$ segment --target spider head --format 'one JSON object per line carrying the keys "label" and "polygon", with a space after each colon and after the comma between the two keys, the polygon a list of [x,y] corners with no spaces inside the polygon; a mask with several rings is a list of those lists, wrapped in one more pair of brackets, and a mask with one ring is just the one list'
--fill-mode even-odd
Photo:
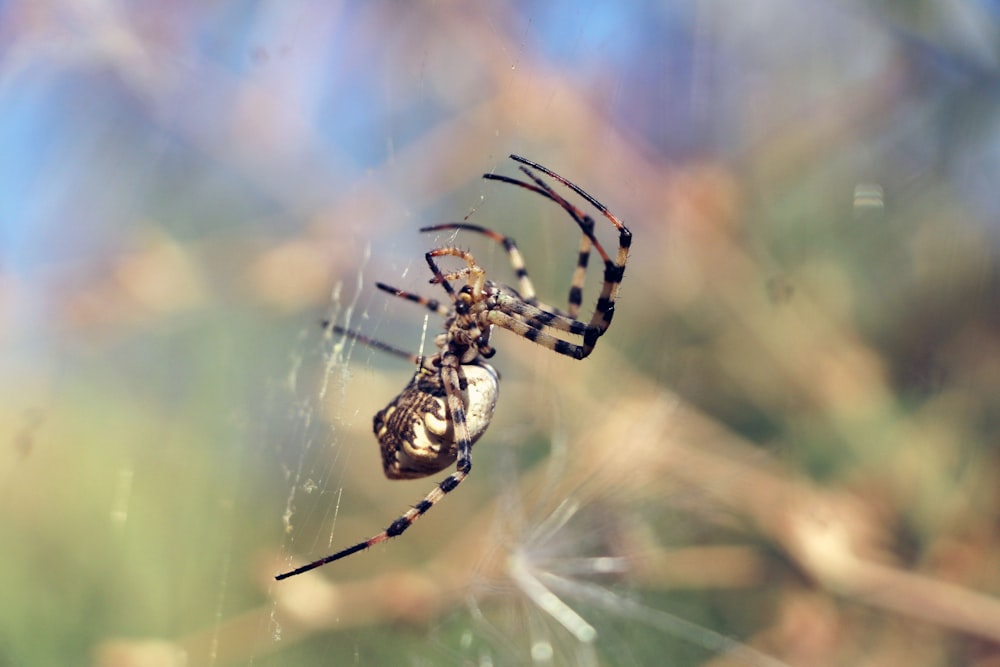
{"label": "spider head", "polygon": [[482,287],[477,288],[474,284],[468,284],[461,287],[461,289],[455,294],[454,305],[456,313],[460,315],[464,315],[469,313],[472,306],[486,298],[486,294]]}

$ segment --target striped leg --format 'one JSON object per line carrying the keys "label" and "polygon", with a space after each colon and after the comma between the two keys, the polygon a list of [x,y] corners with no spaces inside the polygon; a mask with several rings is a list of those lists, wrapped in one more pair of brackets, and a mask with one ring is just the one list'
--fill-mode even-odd
{"label": "striped leg", "polygon": [[[568,298],[568,305],[567,314],[575,319],[578,315],[582,304],[582,295],[590,253],[593,246],[592,234],[584,233],[581,237],[577,263],[572,278]],[[585,215],[584,221],[590,223],[590,229],[593,230],[593,219]]]}
{"label": "striped leg", "polygon": [[460,381],[456,366],[459,360],[452,355],[446,355],[442,361],[441,373],[445,389],[448,408],[457,440],[457,452],[456,471],[438,483],[432,491],[422,500],[394,521],[382,532],[343,550],[276,576],[275,580],[282,580],[312,570],[321,566],[341,559],[402,534],[413,523],[458,486],[468,475],[471,470],[471,453],[472,445],[466,421],[465,410],[461,397]]}
{"label": "striped leg", "polygon": [[408,360],[416,365],[420,365],[423,359],[421,356],[405,351],[352,330],[346,329],[337,325],[333,325],[328,321],[323,321],[323,326],[336,333],[344,335],[350,339],[355,340],[371,348]]}
{"label": "striped leg", "polygon": [[[599,211],[615,226],[619,235],[619,246],[616,259],[612,261],[593,235],[593,221],[590,219],[590,232],[583,226],[585,235],[589,237],[605,264],[604,282],[590,325],[598,331],[593,336],[593,342],[609,327],[614,313],[614,305],[623,276],[631,244],[632,234],[605,206],[577,185],[541,165],[516,155],[510,155],[514,160],[544,173],[568,187],[586,200]],[[580,212],[524,166],[521,169],[540,187],[542,188],[576,220]]]}
{"label": "striped leg", "polygon": [[[545,167],[516,155],[510,155],[512,159],[522,164],[521,169],[534,184],[495,174],[485,174],[484,178],[510,183],[537,193],[559,204],[573,219],[583,232],[578,263],[570,290],[570,307],[568,312],[575,314],[579,311],[586,268],[591,248],[597,251],[604,263],[604,282],[593,314],[584,337],[584,347],[590,350],[596,344],[596,340],[606,331],[613,317],[615,301],[627,261],[632,237],[631,232],[602,204],[578,186]],[[540,171],[573,190],[601,212],[618,229],[619,245],[617,258],[613,261],[593,233],[595,224],[592,218],[581,211],[556,192],[528,167]]]}
{"label": "striped leg", "polygon": [[536,292],[528,275],[523,258],[518,249],[513,239],[481,226],[465,223],[446,223],[422,228],[420,232],[432,232],[452,230],[470,231],[484,235],[503,246],[508,255],[511,265],[518,280],[518,288],[519,294],[523,300],[529,303],[537,304]]}
{"label": "striped leg", "polygon": [[[325,320],[321,322],[324,328],[345,336],[374,349],[408,360],[416,365],[421,365],[423,357],[403,350],[355,331],[333,324],[329,320]],[[450,313],[449,309],[441,304],[438,300],[429,298],[392,287],[378,281],[376,285],[379,289],[401,298],[414,302],[443,317],[447,317]]]}
{"label": "striped leg", "polygon": [[380,282],[376,282],[376,286],[381,290],[389,293],[395,296],[405,299],[423,306],[433,312],[446,318],[450,313],[449,309],[443,305],[436,299],[432,299],[396,288]]}
{"label": "striped leg", "polygon": [[549,311],[539,306],[526,303],[520,300],[513,294],[506,292],[501,289],[501,293],[497,297],[498,310],[508,314],[514,314],[521,317],[528,326],[539,329],[546,327],[566,332],[570,334],[584,336],[588,328],[587,324],[561,313]]}
{"label": "striped leg", "polygon": [[511,331],[517,335],[539,344],[558,353],[578,359],[582,359],[589,355],[593,348],[593,344],[589,346],[575,344],[557,337],[538,328],[521,319],[499,309],[488,311],[488,322]]}
{"label": "striped leg", "polygon": [[[574,271],[569,292],[567,314],[573,317],[577,317],[582,301],[582,291],[591,248],[597,241],[593,234],[593,230],[595,225],[593,219],[553,192],[544,182],[538,181],[542,187],[534,185],[506,176],[495,174],[484,174],[482,178],[508,183],[534,192],[561,204],[583,231],[579,248],[577,265]],[[534,177],[530,172],[526,172],[530,176]]]}
{"label": "striped leg", "polygon": [[[473,289],[474,294],[481,294],[485,284],[485,271],[477,265],[474,258],[469,252],[453,247],[441,247],[425,253],[425,258],[434,276],[430,281],[433,284],[442,284],[446,291],[453,300],[457,300],[456,293],[448,281],[470,276],[469,284]],[[465,260],[467,264],[465,268],[447,273],[441,271],[434,259],[442,256],[453,256]]]}

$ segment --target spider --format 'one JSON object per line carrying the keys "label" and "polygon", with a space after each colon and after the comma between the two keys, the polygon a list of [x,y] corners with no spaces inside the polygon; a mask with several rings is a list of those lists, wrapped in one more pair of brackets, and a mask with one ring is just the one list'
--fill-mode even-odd
{"label": "spider", "polygon": [[[420,232],[463,231],[481,234],[504,247],[518,281],[518,289],[489,280],[470,252],[451,246],[435,248],[424,255],[433,277],[428,282],[442,286],[449,300],[445,303],[376,282],[378,289],[420,305],[444,318],[443,331],[435,337],[436,353],[425,358],[326,322],[331,329],[376,349],[410,360],[418,369],[404,390],[373,418],[374,433],[380,445],[385,475],[390,479],[424,478],[456,463],[456,470],[380,533],[340,551],[276,576],[279,581],[336,561],[402,534],[417,520],[454,489],[470,474],[472,445],[483,435],[491,420],[499,391],[499,374],[485,361],[496,354],[491,342],[494,326],[503,328],[560,354],[578,359],[587,357],[610,325],[631,244],[632,233],[602,204],[576,185],[547,168],[522,157],[510,155],[530,181],[489,173],[482,178],[511,184],[543,196],[561,206],[582,231],[577,264],[572,278],[566,311],[539,302],[514,240],[486,228],[468,223],[447,223],[421,228]],[[541,172],[577,193],[612,223],[618,233],[618,255],[612,259],[594,235],[595,222],[546,183],[536,172]],[[590,321],[578,320],[587,266],[592,250],[596,250],[604,264],[603,285]],[[466,266],[446,273],[438,266],[438,258],[451,256],[464,261]],[[578,344],[558,336],[554,332],[580,337]],[[452,281],[463,281],[458,288]]]}

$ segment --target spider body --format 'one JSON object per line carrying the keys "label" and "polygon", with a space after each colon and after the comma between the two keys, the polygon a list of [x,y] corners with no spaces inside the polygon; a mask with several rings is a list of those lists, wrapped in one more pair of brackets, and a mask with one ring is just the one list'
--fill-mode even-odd
{"label": "spider body", "polygon": [[[432,276],[429,283],[441,286],[448,298],[448,304],[376,282],[379,289],[413,302],[443,317],[443,330],[435,339],[436,353],[426,359],[332,324],[329,329],[385,352],[409,359],[418,369],[402,392],[373,418],[373,428],[382,453],[384,473],[391,479],[421,478],[455,464],[455,471],[442,480],[423,498],[381,532],[350,547],[277,576],[281,580],[343,558],[399,535],[466,478],[472,469],[471,450],[492,420],[499,389],[499,375],[485,360],[495,355],[491,337],[495,328],[503,328],[559,354],[578,359],[587,357],[610,325],[631,245],[632,233],[600,202],[571,182],[539,164],[511,154],[529,181],[488,173],[483,178],[508,183],[543,196],[560,206],[574,220],[582,235],[565,311],[539,303],[515,241],[487,228],[465,223],[448,223],[422,228],[422,232],[463,231],[481,234],[504,247],[518,282],[517,288],[489,280],[470,252],[451,246],[435,248],[424,255]],[[591,204],[613,225],[618,235],[618,251],[613,259],[594,235],[595,221],[553,189],[536,171],[555,179]],[[578,320],[584,283],[591,252],[596,252],[603,263],[603,283],[590,320]],[[437,263],[447,256],[460,267],[444,272]]]}

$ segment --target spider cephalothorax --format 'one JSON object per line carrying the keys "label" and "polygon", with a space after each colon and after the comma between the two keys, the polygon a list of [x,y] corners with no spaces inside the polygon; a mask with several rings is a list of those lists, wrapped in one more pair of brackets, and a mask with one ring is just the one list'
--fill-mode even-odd
{"label": "spider cephalothorax", "polygon": [[[489,280],[470,252],[452,246],[439,247],[424,254],[432,276],[429,283],[441,285],[449,299],[445,303],[378,283],[377,288],[416,303],[444,317],[443,330],[435,339],[436,354],[423,358],[334,325],[329,328],[375,348],[410,360],[419,367],[407,387],[374,417],[374,431],[381,449],[385,475],[391,479],[418,478],[433,474],[455,463],[457,468],[420,501],[379,534],[336,553],[276,576],[280,580],[340,559],[399,535],[469,476],[472,446],[484,433],[492,418],[499,390],[499,375],[485,360],[495,355],[491,342],[494,327],[501,327],[556,352],[579,360],[587,357],[610,325],[631,242],[631,233],[607,208],[576,185],[548,169],[519,156],[511,155],[531,182],[487,173],[484,178],[512,184],[550,199],[565,210],[582,231],[577,264],[571,283],[566,311],[539,303],[515,241],[494,231],[473,224],[449,223],[422,228],[421,232],[466,231],[481,234],[504,246],[519,283],[517,289]],[[544,173],[577,193],[611,222],[618,234],[618,253],[612,260],[594,235],[595,221],[552,189],[534,170]],[[603,260],[603,284],[590,320],[578,320],[587,267],[592,250]],[[463,267],[444,273],[437,264],[440,257],[452,257],[465,261]],[[579,337],[579,343],[558,336]]]}

